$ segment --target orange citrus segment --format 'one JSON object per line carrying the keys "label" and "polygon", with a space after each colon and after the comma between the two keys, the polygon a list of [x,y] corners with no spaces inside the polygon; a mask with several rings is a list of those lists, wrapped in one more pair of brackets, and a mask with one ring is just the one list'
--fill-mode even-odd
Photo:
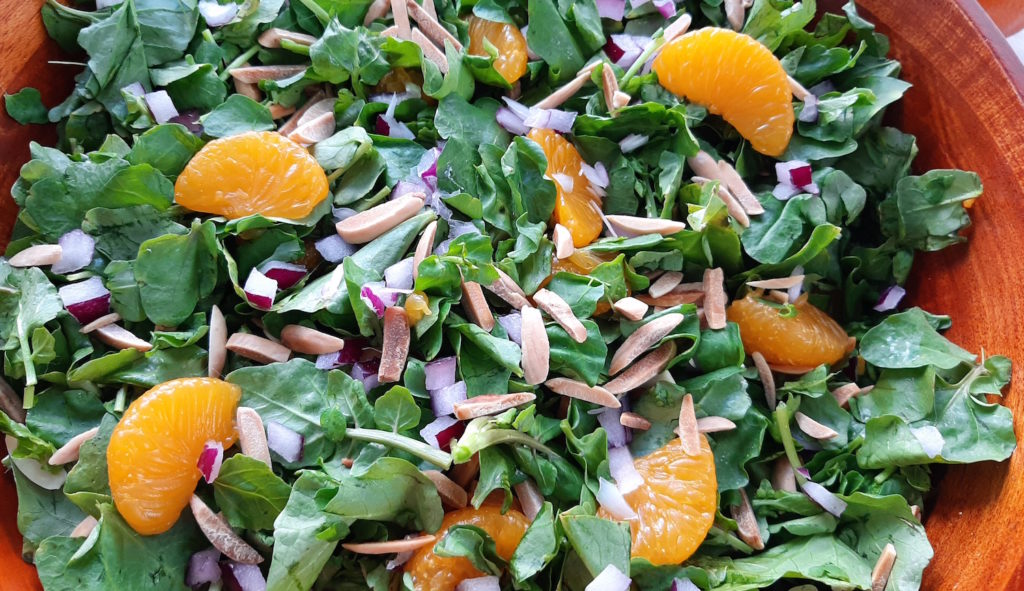
{"label": "orange citrus segment", "polygon": [[751,295],[731,303],[727,313],[728,319],[738,325],[745,350],[749,353],[760,352],[768,363],[777,366],[812,368],[822,364],[830,365],[840,360],[849,350],[849,339],[843,328],[824,312],[806,301],[795,304],[795,316],[785,317],[777,305],[773,306]]}
{"label": "orange citrus segment", "polygon": [[276,132],[250,132],[210,142],[193,157],[175,183],[175,202],[193,211],[219,215],[232,219],[258,214],[270,217],[298,220],[306,216],[328,195],[328,182],[324,171],[307,150]]}
{"label": "orange citrus segment", "polygon": [[234,417],[242,391],[238,386],[213,378],[182,378],[163,383],[149,390],[130,405],[113,431],[107,451],[108,475],[114,502],[121,515],[140,534],[153,535],[165,532],[175,524],[181,512],[187,505],[201,475],[196,463],[207,441],[218,441],[227,449],[236,441]]}
{"label": "orange citrus segment", "polygon": [[760,153],[779,157],[785,150],[793,133],[794,117],[791,92],[785,70],[772,52],[755,39],[745,34],[718,28],[704,28],[686,34],[668,43],[654,61],[653,68],[662,86],[676,94],[707,107],[711,113],[722,116]]}
{"label": "orange citrus segment", "polygon": [[[554,221],[566,227],[569,231],[577,248],[588,245],[601,235],[602,221],[597,209],[601,207],[601,199],[591,188],[590,182],[582,172],[583,160],[574,146],[566,139],[554,131],[545,129],[532,129],[527,136],[540,145],[548,161],[546,171],[547,176],[555,181],[557,195],[553,217]],[[566,179],[555,175],[565,175]]]}
{"label": "orange citrus segment", "polygon": [[510,24],[486,20],[475,16],[469,16],[469,32],[470,42],[468,53],[472,55],[488,56],[484,43],[485,39],[498,50],[498,54],[492,66],[509,84],[513,84],[526,73],[528,59],[527,44],[526,40],[518,28]]}
{"label": "orange citrus segment", "polygon": [[[470,525],[478,527],[487,532],[495,541],[497,553],[506,560],[510,559],[529,525],[529,520],[520,512],[515,509],[511,509],[503,515],[501,511],[501,505],[497,503],[484,503],[478,510],[472,506],[447,513],[438,532],[440,538],[454,525]],[[433,552],[434,545],[430,545],[419,549],[406,564],[405,570],[412,578],[416,591],[453,591],[461,581],[486,575],[476,569],[468,559],[440,557]]]}
{"label": "orange citrus segment", "polygon": [[[693,457],[685,453],[678,439],[674,439],[655,451],[634,461],[635,466],[645,483],[624,496],[627,502],[637,514],[637,518],[630,521],[632,540],[632,557],[645,559],[656,565],[677,565],[689,558],[704,540],[714,520],[717,506],[717,482],[713,455],[706,438],[701,435],[701,452]],[[615,519],[602,508],[598,512],[599,517]]]}

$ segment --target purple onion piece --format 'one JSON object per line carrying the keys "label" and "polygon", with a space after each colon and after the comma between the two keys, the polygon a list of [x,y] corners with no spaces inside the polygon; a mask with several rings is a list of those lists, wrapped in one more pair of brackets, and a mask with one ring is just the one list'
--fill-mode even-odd
{"label": "purple onion piece", "polygon": [[635,490],[644,483],[643,478],[636,469],[633,459],[628,447],[609,448],[608,459],[609,457],[609,468],[611,475],[622,494],[627,494]]}
{"label": "purple onion piece", "polygon": [[266,591],[267,587],[267,583],[259,567],[255,565],[242,564],[231,561],[227,562],[221,564],[221,574],[226,591]]}
{"label": "purple onion piece", "polygon": [[624,574],[613,565],[609,564],[605,569],[600,572],[586,587],[586,591],[629,591],[631,584],[631,579]]}
{"label": "purple onion piece", "polygon": [[841,517],[848,504],[824,487],[812,481],[808,480],[800,485],[805,494],[829,513],[836,517]]}
{"label": "purple onion piece", "polygon": [[384,278],[386,287],[390,289],[399,290],[412,290],[414,283],[413,270],[414,258],[408,257],[388,267],[384,272]]}
{"label": "purple onion piece", "polygon": [[[424,441],[433,447],[439,449],[443,449],[441,442],[441,434],[451,430],[461,423],[452,416],[438,416],[435,420],[429,423],[420,430],[419,434]],[[448,437],[449,442],[452,437]]]}
{"label": "purple onion piece", "polygon": [[455,383],[456,379],[456,366],[457,362],[455,356],[450,356],[437,359],[426,364],[424,368],[425,378],[425,387],[429,390],[436,390],[447,387]]}
{"label": "purple onion piece", "polygon": [[276,453],[283,459],[288,462],[293,463],[300,461],[303,455],[304,437],[297,432],[276,421],[268,421],[266,425],[268,446],[270,450]]}
{"label": "purple onion piece", "polygon": [[500,591],[500,579],[496,576],[483,576],[469,579],[463,579],[457,586],[455,591]]}
{"label": "purple onion piece", "polygon": [[435,416],[442,416],[449,415],[454,413],[454,404],[463,401],[467,399],[467,386],[464,381],[460,381],[439,389],[429,389],[432,410]]}
{"label": "purple onion piece", "polygon": [[208,26],[216,28],[223,26],[229,23],[233,20],[239,9],[239,5],[234,3],[221,4],[213,0],[200,0],[198,3],[198,9]]}
{"label": "purple onion piece", "polygon": [[176,123],[185,126],[193,135],[201,136],[204,131],[204,127],[200,122],[201,112],[196,109],[189,109],[181,112],[177,117],[171,118],[167,123]]}
{"label": "purple onion piece", "polygon": [[811,94],[803,100],[803,106],[797,119],[801,122],[808,123],[816,123],[819,117],[818,100],[815,95]]}
{"label": "purple onion piece", "polygon": [[269,261],[260,267],[260,271],[268,278],[276,281],[279,289],[288,289],[294,286],[306,276],[308,270],[302,265],[277,261]]}
{"label": "purple onion piece", "polygon": [[515,135],[524,135],[529,132],[529,128],[524,124],[523,119],[518,116],[510,109],[506,107],[500,107],[497,111],[495,117],[498,124],[507,131]]}
{"label": "purple onion piece", "polygon": [[603,408],[597,416],[599,424],[605,429],[609,448],[616,448],[621,447],[627,444],[627,430],[620,422],[621,408]]}
{"label": "purple onion piece", "polygon": [[662,16],[667,19],[673,17],[676,13],[676,6],[674,0],[653,0],[654,5]]}
{"label": "purple onion piece", "polygon": [[276,281],[264,275],[256,269],[252,269],[243,287],[243,290],[249,303],[256,308],[266,310],[270,309],[273,305],[276,296],[278,285]]}
{"label": "purple onion piece", "polygon": [[79,323],[85,325],[108,313],[110,308],[110,292],[104,287],[100,277],[93,277],[86,280],[61,287],[58,291],[66,309]]}
{"label": "purple onion piece", "polygon": [[211,483],[217,479],[221,468],[224,456],[224,449],[222,443],[215,441],[209,441],[205,445],[197,461],[197,466],[206,482]]}
{"label": "purple onion piece", "polygon": [[314,245],[316,249],[325,260],[332,263],[340,263],[345,257],[350,256],[356,252],[356,247],[346,242],[338,234],[332,234],[316,242]]}
{"label": "purple onion piece", "polygon": [[526,127],[549,129],[562,133],[567,133],[571,131],[576,118],[576,113],[572,112],[554,109],[545,109],[531,108],[529,114],[524,118],[523,123]]}
{"label": "purple onion piece", "polygon": [[155,121],[160,124],[165,123],[180,115],[168,93],[163,90],[145,94],[144,99]]}
{"label": "purple onion piece", "polygon": [[886,312],[896,309],[906,294],[906,290],[902,287],[898,285],[892,285],[884,290],[880,295],[877,305],[873,309],[879,312]]}
{"label": "purple onion piece", "polygon": [[621,21],[624,15],[625,9],[625,0],[596,0],[599,17],[617,21]]}
{"label": "purple onion piece", "polygon": [[688,578],[675,578],[670,588],[670,591],[702,591]]}
{"label": "purple onion piece", "polygon": [[497,316],[497,321],[505,330],[510,340],[518,345],[522,345],[521,333],[522,329],[521,325],[522,321],[520,312],[516,311],[509,314]]}
{"label": "purple onion piece", "polygon": [[218,562],[221,555],[219,551],[214,548],[209,549],[197,552],[190,557],[185,580],[185,584],[194,589],[206,584],[221,582],[221,570]]}
{"label": "purple onion piece", "polygon": [[629,134],[619,142],[621,153],[629,153],[639,148],[648,143],[649,137],[645,135],[635,134]]}

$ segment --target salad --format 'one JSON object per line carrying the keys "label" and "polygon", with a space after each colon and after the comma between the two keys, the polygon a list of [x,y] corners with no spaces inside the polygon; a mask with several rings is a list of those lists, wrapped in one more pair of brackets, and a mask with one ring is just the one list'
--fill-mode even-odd
{"label": "salad", "polygon": [[848,3],[839,14],[818,14],[814,0],[528,0],[357,0],[97,0],[95,11],[47,1],[41,15],[51,37],[83,64],[70,97],[54,107],[30,87],[4,97],[7,113],[24,124],[57,124],[58,146],[34,145],[12,193],[20,213],[0,268],[0,423],[16,488],[23,553],[48,591],[117,589],[336,590],[572,590],[917,589],[932,553],[923,523],[934,465],[1006,460],[1016,447],[1010,411],[994,401],[1011,377],[1008,358],[965,351],[942,336],[951,319],[904,304],[904,286],[916,255],[957,245],[982,186],[976,174],[958,170],[913,171],[916,139],[885,123],[884,111],[909,89],[884,37]]}

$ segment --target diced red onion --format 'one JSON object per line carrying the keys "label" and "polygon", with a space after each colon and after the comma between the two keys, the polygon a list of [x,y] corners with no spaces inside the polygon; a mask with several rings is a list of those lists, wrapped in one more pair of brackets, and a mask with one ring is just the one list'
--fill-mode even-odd
{"label": "diced red onion", "polygon": [[809,470],[805,467],[800,466],[802,467],[796,468],[796,472],[798,473],[805,478],[810,479],[811,477]]}
{"label": "diced red onion", "polygon": [[517,311],[506,315],[501,315],[496,318],[498,322],[506,332],[509,340],[521,346],[522,345],[521,330],[521,313]]}
{"label": "diced red onion", "polygon": [[257,565],[244,564],[232,562],[221,563],[221,574],[226,591],[266,591],[267,587],[267,583],[260,569]]}
{"label": "diced red onion", "polygon": [[841,517],[848,504],[821,485],[809,480],[800,485],[805,494],[829,513],[836,517]]}
{"label": "diced red onion", "polygon": [[635,490],[644,483],[643,478],[636,469],[634,462],[628,447],[618,447],[609,449],[608,455],[609,463],[609,468],[611,475],[622,494],[627,494]]}
{"label": "diced red onion", "polygon": [[456,437],[461,436],[465,429],[465,425],[451,416],[440,416],[422,428],[419,433],[422,439],[431,446],[445,451],[449,450],[451,440]]}
{"label": "diced red onion", "polygon": [[198,3],[198,9],[208,26],[216,28],[223,26],[231,22],[239,10],[239,5],[234,3],[224,4],[223,5],[213,0],[200,0]]}
{"label": "diced red onion", "polygon": [[781,201],[785,201],[802,192],[800,189],[788,183],[780,183],[773,189],[772,193],[775,198]]}
{"label": "diced red onion", "polygon": [[[801,282],[794,285],[787,290],[787,295],[789,302],[795,302],[802,292],[802,282]],[[791,276],[804,275],[804,268],[798,264],[791,273]]]}
{"label": "diced red onion", "polygon": [[513,113],[521,119],[525,119],[530,113],[531,108],[509,97],[503,96],[502,99]]}
{"label": "diced red onion", "polygon": [[440,416],[449,415],[454,413],[454,404],[463,401],[467,400],[467,386],[465,381],[458,381],[450,385],[437,389],[429,389],[432,410],[436,416]]}
{"label": "diced red onion", "polygon": [[639,148],[648,143],[649,137],[645,135],[635,134],[629,134],[619,142],[621,153],[629,153]]}
{"label": "diced red onion", "polygon": [[382,318],[387,307],[393,306],[397,305],[399,299],[403,292],[399,290],[387,288],[383,282],[371,282],[364,285],[360,291],[360,298],[377,314],[378,318]]}
{"label": "diced red onion", "polygon": [[599,478],[599,488],[596,498],[600,505],[615,517],[621,520],[631,520],[637,518],[637,514],[628,504],[619,488],[614,484],[603,478]]}
{"label": "diced red onion", "polygon": [[185,584],[194,589],[207,584],[221,582],[221,570],[218,562],[221,555],[219,551],[215,548],[209,548],[209,549],[194,553],[189,560],[187,574],[186,572]]}
{"label": "diced red onion", "polygon": [[342,221],[359,213],[355,209],[349,208],[332,208],[332,214],[336,221]]}
{"label": "diced red onion", "polygon": [[197,466],[206,482],[211,483],[215,481],[219,474],[222,465],[224,454],[224,449],[222,444],[217,441],[207,441],[197,461]]}
{"label": "diced red onion", "polygon": [[333,353],[319,354],[315,362],[316,368],[322,370],[330,370],[345,365],[338,362],[340,352],[331,352]]}
{"label": "diced red onion", "polygon": [[441,152],[438,148],[432,148],[424,153],[419,162],[416,169],[419,176],[423,181],[430,183],[429,177],[433,177],[436,186],[437,168],[437,162]]}
{"label": "diced red onion", "polygon": [[196,109],[189,109],[182,112],[176,117],[171,118],[167,123],[176,123],[184,126],[194,135],[200,136],[204,133],[204,128],[200,121],[202,113]]}
{"label": "diced red onion", "polygon": [[605,53],[614,64],[620,68],[627,69],[632,66],[641,55],[647,46],[652,40],[648,37],[625,34],[614,34],[609,37],[603,49]]}
{"label": "diced red onion", "polygon": [[85,325],[109,313],[110,292],[104,287],[100,277],[93,277],[86,280],[61,287],[58,291],[64,305],[67,310],[80,324]]}
{"label": "diced red onion", "polygon": [[596,0],[599,17],[617,21],[621,21],[624,15],[625,9],[625,0]]}
{"label": "diced red onion", "polygon": [[561,173],[555,173],[551,175],[553,180],[562,187],[563,190],[567,192],[572,192],[574,187],[574,179],[568,175]]}
{"label": "diced red onion", "polygon": [[530,129],[523,123],[523,119],[517,115],[508,107],[500,107],[497,111],[495,117],[498,124],[507,131],[515,135],[525,135]]}
{"label": "diced red onion", "polygon": [[340,351],[329,353],[318,356],[316,363],[317,368],[327,370],[343,366],[357,363],[360,359],[367,344],[364,339],[353,338],[355,339],[345,339],[345,343],[343,347]]}
{"label": "diced red onion", "polygon": [[277,282],[277,287],[282,290],[291,288],[305,277],[307,273],[307,269],[302,265],[277,261],[270,261],[260,266],[260,271],[268,278]]}
{"label": "diced red onion", "polygon": [[386,569],[389,571],[393,571],[402,566],[412,558],[414,551],[407,551],[396,554],[395,557],[390,560],[386,563]]}
{"label": "diced red onion", "polygon": [[292,463],[300,461],[303,455],[304,439],[303,435],[275,421],[268,421],[266,425],[268,447],[285,460]]}
{"label": "diced red onion", "polygon": [[632,8],[636,8],[645,4],[651,0],[630,0],[630,4]]}
{"label": "diced red onion", "polygon": [[346,242],[338,234],[333,234],[317,241],[314,245],[316,249],[325,260],[332,263],[339,263],[346,257],[355,253],[356,247]]}
{"label": "diced red onion", "polygon": [[631,584],[631,579],[624,574],[611,563],[585,587],[585,591],[629,591]]}
{"label": "diced red onion", "polygon": [[406,82],[406,91],[401,93],[386,93],[370,95],[366,102],[388,103],[392,97],[396,97],[397,103],[400,104],[407,100],[416,99],[421,98],[421,90],[419,86],[411,82]]}
{"label": "diced red onion", "polygon": [[473,233],[479,234],[480,230],[471,222],[466,222],[454,219],[448,219],[449,227],[449,231],[447,239],[438,244],[435,248],[433,252],[439,256],[446,254],[452,241],[462,235]]}
{"label": "diced red onion", "polygon": [[91,263],[94,255],[95,241],[91,236],[79,229],[75,229],[65,234],[59,238],[58,243],[61,248],[61,258],[51,266],[51,272],[59,274],[65,274],[82,269]]}
{"label": "diced red onion", "polygon": [[836,92],[838,90],[833,82],[829,80],[825,80],[815,85],[808,89],[812,94],[819,98],[825,94],[832,92]]}
{"label": "diced red onion", "polygon": [[515,495],[520,504],[523,514],[532,522],[542,509],[545,499],[532,479],[527,478],[518,484],[514,485]]}
{"label": "diced red onion", "polygon": [[807,164],[795,166],[789,169],[790,182],[794,185],[800,187],[805,187],[809,185],[813,182],[811,165]]}
{"label": "diced red onion", "polygon": [[933,459],[940,454],[945,444],[944,438],[940,431],[935,427],[931,425],[915,428],[911,428],[911,432],[920,444],[924,452],[928,458]]}
{"label": "diced red onion", "polygon": [[146,90],[144,86],[139,82],[134,82],[122,87],[121,90],[137,97],[142,97],[146,94]]}
{"label": "diced red onion", "polygon": [[803,106],[797,119],[802,122],[809,123],[813,123],[817,122],[819,114],[818,105],[818,98],[813,94],[811,94],[802,100]]}
{"label": "diced red onion", "polygon": [[401,260],[385,269],[384,274],[384,278],[386,287],[397,290],[411,290],[414,284],[413,271],[414,259],[410,257]]}
{"label": "diced red onion", "polygon": [[455,591],[500,591],[500,579],[496,576],[483,576],[470,579],[463,579],[457,586]]}
{"label": "diced red onion", "polygon": [[389,199],[396,199],[405,195],[419,192],[428,193],[428,188],[424,182],[420,179],[414,180],[402,180],[395,184],[389,197]]}
{"label": "diced red onion", "polygon": [[436,390],[447,387],[455,383],[456,379],[456,357],[450,356],[437,359],[426,364],[424,368],[425,378],[425,387],[429,390]]}
{"label": "diced red onion", "polygon": [[364,391],[368,392],[379,385],[378,368],[370,366],[369,362],[358,362],[353,364],[351,372],[352,377],[362,382],[364,387]]}
{"label": "diced red onion", "polygon": [[[379,134],[395,138],[412,140],[416,137],[404,123],[397,121],[394,116],[395,109],[397,105],[397,93],[391,96],[388,108],[385,113],[378,116],[377,125],[377,130]],[[381,125],[386,126],[386,133],[381,133]]]}
{"label": "diced red onion", "polygon": [[537,128],[548,129],[563,133],[570,133],[576,117],[576,113],[557,109],[549,109],[531,108],[528,115],[523,120],[524,125],[530,128]]}
{"label": "diced red onion", "polygon": [[581,174],[589,180],[595,187],[606,188],[609,183],[609,178],[607,170],[602,162],[598,161],[592,166],[584,162],[581,166]]}
{"label": "diced red onion", "polygon": [[662,16],[667,19],[673,17],[676,13],[676,6],[674,0],[653,0],[654,5]]}
{"label": "diced red onion", "polygon": [[902,287],[898,285],[892,285],[884,290],[880,296],[877,304],[873,309],[879,312],[886,312],[896,309],[906,294],[906,290]]}
{"label": "diced red onion", "polygon": [[243,287],[243,290],[249,303],[257,308],[266,310],[270,309],[273,305],[278,287],[277,281],[266,276],[254,267],[251,271]]}
{"label": "diced red onion", "polygon": [[144,99],[155,121],[161,125],[180,115],[170,97],[166,91],[161,90],[145,94]]}
{"label": "diced red onion", "polygon": [[620,423],[621,408],[603,408],[597,415],[599,423],[605,430],[607,434],[607,440],[609,448],[616,448],[621,447],[627,444],[627,429]]}
{"label": "diced red onion", "polygon": [[702,591],[688,578],[675,578],[670,588],[670,591]]}

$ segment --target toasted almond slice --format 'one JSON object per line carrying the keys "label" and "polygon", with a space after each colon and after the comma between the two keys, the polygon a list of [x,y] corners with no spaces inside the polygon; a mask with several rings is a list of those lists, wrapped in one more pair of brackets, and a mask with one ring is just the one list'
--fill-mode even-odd
{"label": "toasted almond slice", "polygon": [[633,412],[626,411],[621,413],[619,419],[620,424],[631,429],[645,431],[649,430],[652,426],[649,420]]}
{"label": "toasted almond slice", "polygon": [[614,111],[618,108],[615,106],[616,100],[616,93],[620,93],[619,85],[615,73],[610,64],[605,63],[602,69],[603,93],[608,111],[614,115]]}
{"label": "toasted almond slice", "polygon": [[79,434],[73,437],[64,445],[56,450],[51,456],[48,461],[49,465],[54,466],[59,466],[73,462],[78,460],[81,446],[87,441],[95,437],[98,432],[98,427],[94,427]]}
{"label": "toasted almond slice", "polygon": [[733,430],[737,427],[734,422],[726,418],[717,416],[709,416],[697,419],[698,431],[702,433],[713,433]]}
{"label": "toasted almond slice", "polygon": [[648,310],[649,305],[633,297],[626,297],[618,300],[612,304],[612,308],[618,313],[625,318],[632,321],[638,321],[642,319]]}
{"label": "toasted almond slice", "polygon": [[286,362],[291,356],[291,350],[284,346],[269,339],[246,333],[233,333],[226,343],[226,349],[247,358],[261,363]]}
{"label": "toasted almond slice", "polygon": [[524,515],[532,522],[543,507],[545,499],[531,479],[528,478],[524,481],[514,485],[515,494],[518,499]]}
{"label": "toasted almond slice", "polygon": [[463,47],[460,41],[446,29],[426,10],[414,0],[407,0],[406,5],[408,13],[427,37],[439,47],[443,48],[446,42],[450,43],[455,50],[461,52]]}
{"label": "toasted almond slice", "polygon": [[871,573],[871,591],[884,591],[886,587],[892,571],[895,562],[897,558],[897,551],[892,543],[887,543],[883,549]]}
{"label": "toasted almond slice", "polygon": [[275,81],[284,79],[306,71],[307,65],[271,65],[269,66],[246,66],[232,69],[228,72],[232,78],[241,82],[253,84],[265,80],[271,80]]}
{"label": "toasted almond slice", "polygon": [[463,281],[461,286],[462,288],[462,301],[463,307],[472,322],[476,324],[485,331],[489,332],[494,328],[495,320],[484,295],[481,287],[478,283],[470,281]]}
{"label": "toasted almond slice", "polygon": [[431,254],[436,237],[437,227],[437,220],[432,220],[424,230],[419,239],[415,248],[413,263],[413,274],[414,280],[418,275],[418,268],[425,258]]}
{"label": "toasted almond slice", "polygon": [[386,16],[390,10],[390,4],[389,0],[374,0],[368,8],[364,19],[363,26],[368,27],[373,22]]}
{"label": "toasted almond slice", "polygon": [[143,340],[124,328],[116,324],[109,324],[96,329],[94,333],[98,339],[108,345],[122,350],[129,349],[134,349],[143,352],[148,351],[152,349],[152,344],[147,341]]}
{"label": "toasted almond slice", "polygon": [[541,109],[552,109],[558,107],[574,95],[590,80],[591,74],[600,62],[595,62],[582,68],[574,78],[548,96],[536,103],[534,106]]}
{"label": "toasted almond slice", "polygon": [[468,495],[465,489],[456,483],[441,472],[436,470],[428,470],[423,472],[434,484],[441,498],[448,506],[459,509],[466,507],[468,503]]}
{"label": "toasted almond slice", "polygon": [[258,43],[262,46],[268,48],[281,48],[281,40],[286,40],[299,45],[310,46],[317,41],[317,37],[280,28],[271,28],[261,34],[258,38]]}
{"label": "toasted almond slice", "polygon": [[648,292],[651,297],[656,298],[666,295],[681,283],[683,276],[682,272],[672,271],[668,271],[660,276],[655,282],[650,285]]}
{"label": "toasted almond slice", "polygon": [[526,304],[521,310],[522,367],[524,371],[524,378],[527,384],[536,385],[544,382],[547,378],[549,371],[549,359],[550,353],[548,337],[540,311]]}
{"label": "toasted almond slice", "polygon": [[352,543],[342,543],[341,546],[345,549],[356,554],[371,555],[380,555],[407,552],[411,552],[421,548],[432,544],[437,540],[437,536],[432,534],[422,534],[415,537],[397,540],[393,540],[382,542]]}
{"label": "toasted almond slice", "polygon": [[218,550],[230,559],[243,564],[258,564],[263,562],[263,557],[253,548],[238,536],[223,517],[214,513],[199,497],[193,494],[189,503],[197,524],[210,543]]}
{"label": "toasted almond slice", "polygon": [[409,39],[411,30],[407,5],[405,0],[391,0],[390,5],[393,18],[397,32],[397,36],[403,39]]}
{"label": "toasted almond slice", "polygon": [[680,324],[685,318],[683,314],[677,313],[670,313],[653,319],[642,325],[629,335],[612,357],[609,369],[609,375],[617,374],[628,366],[636,359],[650,348],[659,342]]}
{"label": "toasted almond slice", "polygon": [[771,479],[772,487],[777,490],[789,492],[797,492],[797,486],[795,473],[790,462],[784,454],[773,463]]}
{"label": "toasted almond slice", "polygon": [[113,312],[100,317],[81,328],[78,331],[83,334],[87,334],[93,332],[102,327],[112,324],[121,320],[120,314]]}
{"label": "toasted almond slice", "polygon": [[301,127],[312,121],[321,117],[327,113],[334,113],[334,108],[337,102],[336,98],[330,97],[314,101],[297,119],[296,122],[297,127]]}
{"label": "toasted almond slice", "polygon": [[479,454],[474,454],[467,463],[457,464],[451,469],[451,477],[454,482],[463,488],[468,490],[469,485],[479,472]]}
{"label": "toasted almond slice", "polygon": [[671,41],[686,32],[692,22],[692,16],[688,13],[684,13],[664,29],[663,37],[666,43]]}
{"label": "toasted almond slice", "polygon": [[806,374],[816,369],[816,366],[803,366],[785,365],[769,363],[769,366],[773,372],[789,375],[798,376]]}
{"label": "toasted almond slice", "polygon": [[724,4],[727,21],[732,29],[740,32],[743,28],[745,20],[745,8],[743,0],[725,0]]}
{"label": "toasted almond slice", "polygon": [[532,402],[537,398],[533,392],[520,392],[518,393],[481,395],[462,401],[454,403],[454,416],[460,420],[468,420],[479,417],[497,414],[511,408]]}
{"label": "toasted almond slice", "polygon": [[873,386],[862,388],[855,383],[848,383],[837,388],[831,392],[833,396],[841,407],[847,407],[851,398],[863,395],[869,392],[873,389]]}
{"label": "toasted almond slice", "polygon": [[727,320],[726,313],[727,296],[724,290],[724,274],[721,268],[705,269],[703,282],[704,300],[704,309],[709,328],[717,330],[725,328]]}
{"label": "toasted almond slice", "polygon": [[87,538],[92,532],[98,524],[98,520],[94,516],[88,515],[67,535],[72,538]]}
{"label": "toasted almond slice", "polygon": [[545,381],[545,386],[554,392],[562,395],[611,408],[621,408],[621,402],[613,395],[601,386],[590,386],[583,382],[562,377],[558,377]]}
{"label": "toasted almond slice", "polygon": [[650,234],[658,234],[664,236],[669,236],[685,229],[686,225],[681,221],[658,218],[649,218],[614,214],[605,216],[608,222],[619,236],[636,236]]}
{"label": "toasted almond slice", "polygon": [[748,281],[747,285],[754,288],[763,289],[787,289],[803,283],[805,276],[801,274],[786,277],[753,281]]}
{"label": "toasted almond slice", "polygon": [[416,215],[423,207],[425,197],[424,193],[411,193],[378,205],[338,222],[336,226],[336,231],[342,239],[351,244],[362,244],[370,241]]}
{"label": "toasted almond slice", "polygon": [[700,302],[704,297],[703,291],[679,292],[674,292],[656,298],[646,294],[639,294],[635,296],[640,302],[656,308],[656,312],[669,307]]}
{"label": "toasted almond slice", "polygon": [[829,440],[838,436],[838,432],[827,426],[798,411],[795,414],[795,419],[797,424],[802,431],[811,437],[821,440]]}
{"label": "toasted almond slice", "polygon": [[219,378],[222,374],[226,359],[227,328],[225,319],[218,306],[214,305],[211,309],[209,324],[208,341],[208,373],[209,377]]}
{"label": "toasted almond slice", "polygon": [[293,131],[287,135],[288,138],[304,146],[313,145],[330,137],[334,133],[336,126],[336,119],[333,112],[328,112],[320,115],[300,125]]}
{"label": "toasted almond slice", "polygon": [[737,523],[737,532],[739,536],[747,545],[756,550],[764,550],[764,542],[760,532],[759,526],[748,497],[744,489],[740,488],[739,490],[741,501],[740,505],[731,507],[731,511],[733,518]]}
{"label": "toasted almond slice", "polygon": [[751,215],[759,215],[764,213],[764,209],[760,202],[750,189],[746,183],[731,164],[724,160],[720,160],[716,163],[719,170],[719,177],[729,190],[736,198],[746,212]]}
{"label": "toasted almond slice", "polygon": [[262,101],[263,97],[261,91],[256,83],[243,82],[234,77],[233,82],[236,93],[240,94],[257,102]]}
{"label": "toasted almond slice", "polygon": [[569,335],[576,343],[584,343],[587,339],[587,330],[577,317],[573,313],[571,307],[558,294],[543,288],[534,293],[533,299],[537,306],[555,320]]}
{"label": "toasted almond slice", "polygon": [[687,163],[696,175],[698,175],[703,179],[716,180],[720,180],[720,169],[715,159],[708,153],[704,151],[700,151],[695,155],[687,158]]}
{"label": "toasted almond slice", "polygon": [[275,103],[269,105],[268,109],[269,109],[272,119],[276,120],[281,119],[289,115],[293,114],[296,110],[294,106],[288,107]]}
{"label": "toasted almond slice", "polygon": [[529,304],[525,294],[519,285],[501,269],[496,267],[499,278],[493,283],[486,287],[490,291],[503,300],[515,309],[521,309]]}
{"label": "toasted almond slice", "polygon": [[618,376],[602,386],[614,395],[623,394],[646,383],[664,371],[676,353],[676,347],[673,341],[668,341],[652,352],[641,358]]}
{"label": "toasted almond slice", "polygon": [[386,308],[384,316],[383,341],[378,376],[380,383],[388,383],[397,382],[401,377],[406,365],[410,343],[410,332],[407,315],[403,307],[391,306]]}
{"label": "toasted almond slice", "polygon": [[31,246],[19,252],[8,259],[8,264],[13,267],[24,268],[22,267],[45,266],[52,265],[60,260],[62,256],[62,247],[59,245],[45,244]]}
{"label": "toasted almond slice", "polygon": [[24,424],[26,416],[26,412],[23,406],[23,402],[21,398],[7,382],[0,375],[0,409],[13,420],[18,423]]}
{"label": "toasted almond slice", "polygon": [[433,0],[424,0],[423,5],[424,10],[435,20],[439,20],[438,19],[435,6]]}
{"label": "toasted almond slice", "polygon": [[771,370],[763,355],[759,352],[755,351],[750,354],[759,375],[763,388],[766,402],[770,410],[776,409],[776,388],[773,375]]}
{"label": "toasted almond slice", "polygon": [[[448,63],[447,58],[443,50],[438,48],[423,32],[418,29],[411,30],[411,40],[420,47],[424,57],[434,63],[442,74],[448,74]],[[400,2],[402,0],[395,0]]]}
{"label": "toasted almond slice", "polygon": [[299,325],[292,324],[284,327],[281,332],[281,340],[282,344],[295,352],[312,355],[318,355],[336,352],[341,350],[345,343],[343,339],[314,329]]}
{"label": "toasted almond slice", "polygon": [[695,413],[693,399],[691,394],[687,393],[682,398],[679,416],[679,420],[677,430],[682,448],[685,453],[692,456],[700,453],[701,445],[701,438]]}
{"label": "toasted almond slice", "polygon": [[284,123],[278,129],[279,133],[286,136],[297,128],[300,120],[304,115],[318,103],[325,99],[323,91],[318,91],[317,93],[309,97],[304,105],[300,108]]}
{"label": "toasted almond slice", "polygon": [[787,291],[777,290],[771,290],[765,294],[765,297],[770,300],[780,304],[789,304],[789,296]]}
{"label": "toasted almond slice", "polygon": [[553,241],[555,245],[555,255],[560,260],[568,258],[575,252],[575,248],[571,234],[565,226],[556,223],[553,232]]}
{"label": "toasted almond slice", "polygon": [[720,185],[718,191],[718,195],[725,205],[728,213],[744,228],[749,227],[750,221],[746,211],[738,200],[725,185]]}
{"label": "toasted almond slice", "polygon": [[239,406],[236,412],[236,423],[239,435],[239,443],[242,454],[262,462],[268,466],[272,465],[270,453],[265,429],[261,418],[255,410],[249,407]]}
{"label": "toasted almond slice", "polygon": [[791,76],[787,76],[789,86],[794,97],[801,101],[805,101],[812,94],[804,86]]}
{"label": "toasted almond slice", "polygon": [[617,111],[618,110],[625,107],[630,103],[631,99],[630,95],[620,90],[615,92],[612,98],[612,108]]}

